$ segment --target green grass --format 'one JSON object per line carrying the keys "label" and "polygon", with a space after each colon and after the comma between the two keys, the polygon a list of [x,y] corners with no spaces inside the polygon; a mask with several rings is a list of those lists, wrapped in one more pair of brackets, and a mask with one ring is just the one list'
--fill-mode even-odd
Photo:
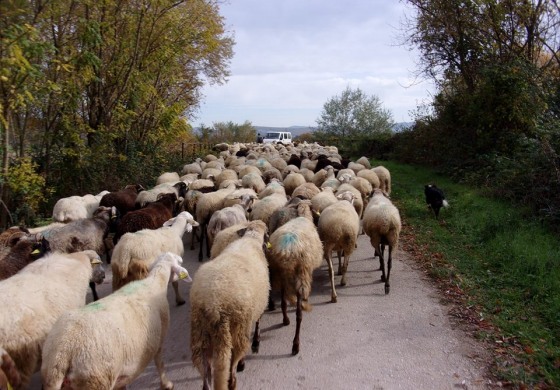
{"label": "green grass", "polygon": [[[416,247],[425,250],[424,258],[434,278],[455,284],[464,292],[465,304],[476,308],[479,316],[492,325],[492,330],[479,329],[478,336],[487,339],[495,353],[494,373],[504,380],[517,385],[545,388],[560,388],[560,240],[536,221],[522,208],[485,196],[483,190],[455,183],[427,169],[385,161],[373,161],[374,165],[384,165],[392,172],[392,198],[399,208],[404,221],[403,234],[413,234]],[[427,209],[424,198],[424,184],[434,183],[444,190],[451,207],[440,210],[440,222]]]}

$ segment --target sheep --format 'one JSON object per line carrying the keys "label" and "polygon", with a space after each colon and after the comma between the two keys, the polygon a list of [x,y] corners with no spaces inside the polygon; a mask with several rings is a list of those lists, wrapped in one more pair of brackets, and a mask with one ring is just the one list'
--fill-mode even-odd
{"label": "sheep", "polygon": [[316,185],[310,182],[306,182],[296,187],[292,193],[292,197],[300,197],[304,199],[310,199],[321,191]]}
{"label": "sheep", "polygon": [[207,179],[199,179],[195,181],[191,183],[191,184],[188,188],[189,191],[199,191],[202,193],[212,192],[216,190],[216,186],[214,181]]}
{"label": "sheep", "polygon": [[39,369],[43,344],[54,323],[65,311],[81,307],[85,304],[88,285],[92,272],[92,263],[100,263],[99,256],[93,251],[85,251],[68,254],[57,252],[48,254],[25,267],[15,275],[0,282],[0,305],[2,312],[0,319],[0,344],[13,360],[21,378],[21,384],[20,389],[28,388],[31,375]]}
{"label": "sheep", "polygon": [[299,171],[300,174],[303,175],[304,178],[306,182],[312,182],[313,178],[315,174],[312,170],[305,168],[301,168]]}
{"label": "sheep", "polygon": [[43,234],[41,233],[49,231],[53,230],[53,231],[58,229],[64,226],[66,226],[66,224],[61,222],[54,222],[47,225],[37,227],[29,228],[28,227],[29,234],[34,235]]}
{"label": "sheep", "polygon": [[285,189],[286,194],[291,196],[293,191],[300,185],[305,183],[306,181],[305,177],[300,173],[295,173],[291,172],[284,178],[283,182]]}
{"label": "sheep", "polygon": [[287,165],[293,165],[297,167],[299,169],[301,166],[301,159],[298,155],[294,154],[291,154],[291,155],[287,162]]}
{"label": "sheep", "polygon": [[338,179],[334,178],[332,178],[324,181],[320,187],[322,189],[329,187],[330,188],[334,191],[341,185],[341,183]]}
{"label": "sheep", "polygon": [[318,187],[322,185],[324,181],[328,179],[335,178],[334,169],[331,165],[327,165],[325,168],[320,170],[315,173],[311,181],[313,183]]}
{"label": "sheep", "polygon": [[[196,220],[200,226],[201,231],[200,236],[200,244],[198,257],[199,261],[203,261],[203,252],[204,238],[206,235],[207,225],[213,213],[219,209],[223,208],[226,197],[237,189],[231,184],[230,187],[224,188],[211,193],[207,193],[202,195],[197,204],[196,213]],[[210,247],[207,240],[206,242],[206,252],[208,257],[210,254]]]}
{"label": "sheep", "polygon": [[347,169],[351,169],[356,174],[360,171],[366,169],[364,165],[358,163],[352,162],[351,161],[348,165]]}
{"label": "sheep", "polygon": [[[294,197],[284,206],[275,210],[270,217],[268,221],[268,231],[270,235],[275,231],[281,226],[298,216],[298,206],[304,199],[298,197]],[[309,200],[305,200],[310,205],[311,204]]]}
{"label": "sheep", "polygon": [[242,196],[241,202],[242,203],[220,209],[213,213],[208,224],[207,231],[208,244],[212,248],[216,234],[220,231],[230,226],[247,221],[247,210],[253,202],[254,198],[247,194]]}
{"label": "sheep", "polygon": [[136,207],[136,199],[139,193],[145,189],[139,184],[135,185],[128,185],[122,190],[114,192],[109,193],[103,196],[100,201],[99,205],[106,207],[116,207],[122,217],[128,212],[134,210]]}
{"label": "sheep", "polygon": [[103,196],[109,193],[108,191],[103,191],[96,195],[89,194],[82,196],[73,196],[59,199],[55,204],[52,215],[53,221],[66,223],[78,220],[80,219],[91,218],[98,207]]}
{"label": "sheep", "polygon": [[174,183],[180,181],[181,181],[179,174],[175,172],[165,172],[158,177],[156,181],[156,186],[160,184],[167,183]]}
{"label": "sheep", "polygon": [[366,179],[361,177],[355,176],[357,177],[352,177],[349,182],[350,186],[351,185],[359,191],[361,195],[363,204],[367,204],[367,202],[372,193],[373,189],[373,187],[370,182]]}
{"label": "sheep", "polygon": [[[374,249],[375,255],[379,256],[380,262],[380,268],[382,272],[381,281],[385,283],[384,288],[387,295],[390,290],[389,278],[392,265],[392,252],[397,249],[401,225],[400,215],[398,210],[384,194],[381,189],[376,189],[364,213],[363,222],[363,227],[364,231],[370,238],[370,242]],[[385,245],[389,246],[387,265],[387,273],[385,273],[384,256]]]}
{"label": "sheep", "polygon": [[211,248],[210,259],[214,259],[216,257],[232,242],[240,238],[239,231],[248,227],[251,221],[246,221],[228,227],[218,232],[214,238],[213,244]]}
{"label": "sheep", "polygon": [[448,207],[448,203],[442,190],[437,187],[436,185],[432,184],[425,185],[424,193],[425,193],[426,202],[429,208],[433,210],[435,215],[436,219],[438,219],[440,209],[443,207]]}
{"label": "sheep", "polygon": [[148,204],[157,201],[159,195],[166,193],[173,193],[179,198],[184,198],[186,194],[187,190],[187,183],[180,181],[173,184],[169,183],[163,183],[156,186],[148,190],[145,190],[139,193],[135,201],[135,208],[138,209],[144,207]]}
{"label": "sheep", "polygon": [[331,296],[331,302],[337,302],[337,297],[334,280],[334,273],[331,254],[333,250],[344,252],[344,263],[339,272],[342,276],[340,284],[342,286],[346,285],[346,272],[350,257],[354,250],[360,226],[360,220],[352,203],[345,200],[341,200],[324,209],[320,215],[317,229],[324,246],[324,257],[328,265],[332,291]]}
{"label": "sheep", "polygon": [[21,386],[21,379],[14,362],[7,352],[0,346],[0,389],[5,390],[19,389]]}
{"label": "sheep", "polygon": [[223,169],[208,167],[206,167],[203,171],[201,177],[203,179],[208,179],[213,180],[221,174],[222,170]]}
{"label": "sheep", "polygon": [[241,362],[249,347],[252,322],[256,323],[252,345],[252,352],[258,353],[260,340],[259,321],[267,305],[270,287],[267,262],[263,249],[266,232],[266,224],[261,221],[254,221],[238,233],[243,237],[231,243],[213,260],[204,264],[198,269],[190,291],[191,315],[191,346],[193,363],[203,377],[203,387],[216,389],[236,389],[236,367],[240,370],[244,367]]}
{"label": "sheep", "polygon": [[300,169],[300,168],[294,165],[289,165],[283,170],[282,171],[282,178],[285,179],[288,174],[292,172],[297,173],[299,173]]}
{"label": "sheep", "polygon": [[68,253],[86,250],[88,249],[93,250],[100,255],[105,254],[109,251],[105,241],[111,227],[111,223],[116,216],[117,211],[115,207],[106,207],[100,206],[95,213],[93,218],[83,219],[71,222],[59,228],[48,230],[39,235],[47,240],[52,251],[59,251]]}
{"label": "sheep", "polygon": [[370,170],[371,168],[371,166],[368,158],[364,156],[363,156],[356,160],[356,163],[363,165],[367,170]]}
{"label": "sheep", "polygon": [[176,281],[181,278],[191,281],[187,270],[181,266],[182,260],[180,256],[167,252],[155,258],[146,278],[129,284],[117,292],[79,309],[68,311],[55,323],[45,341],[42,354],[41,376],[44,390],[58,390],[63,386],[76,389],[105,389],[122,388],[131,383],[144,371],[150,360],[154,360],[160,379],[161,389],[173,389],[173,383],[167,379],[162,356],[162,349],[170,320],[169,305],[167,301],[167,286],[171,280]]}
{"label": "sheep", "polygon": [[272,167],[262,173],[262,177],[265,183],[267,184],[274,179],[281,181],[283,180],[283,176],[281,172],[281,171],[276,168]]}
{"label": "sheep", "polygon": [[[182,238],[185,232],[190,232],[193,226],[199,226],[190,213],[183,211],[176,217],[171,219],[165,223],[163,227],[154,230],[146,229],[137,232],[124,234],[114,249],[112,262],[111,264],[113,276],[112,287],[114,292],[129,282],[145,278],[151,265],[156,257],[163,252],[171,252],[181,256],[185,253]],[[181,305],[185,303],[179,292],[177,283],[173,283],[173,287],[175,291],[175,300],[177,305]]]}
{"label": "sheep", "polygon": [[238,180],[238,176],[236,171],[232,169],[224,169],[215,179],[214,183],[216,188],[219,188],[222,182],[231,180],[235,181]]}
{"label": "sheep", "polygon": [[371,169],[377,174],[377,175],[380,181],[380,185],[379,188],[380,188],[388,195],[390,195],[391,191],[391,176],[389,170],[383,166],[378,166]]}
{"label": "sheep", "polygon": [[11,247],[8,253],[0,259],[0,280],[6,279],[12,276],[29,264],[41,257],[49,250],[48,246],[44,245],[42,241],[38,241],[31,239],[23,238],[16,243],[13,247]]}
{"label": "sheep", "polygon": [[259,198],[258,197],[255,191],[251,189],[247,188],[240,188],[235,190],[226,196],[223,204],[223,208],[232,206],[236,204],[244,204],[245,210],[250,211],[255,199]]}
{"label": "sheep", "polygon": [[281,304],[283,316],[283,325],[289,325],[290,321],[287,315],[287,301],[296,304],[296,331],[292,346],[292,355],[299,354],[300,342],[299,337],[302,318],[302,310],[310,310],[310,306],[307,302],[311,291],[312,277],[313,270],[321,265],[323,254],[323,245],[315,227],[309,201],[301,201],[297,206],[298,217],[289,221],[281,226],[270,235],[270,245],[267,255],[269,265],[272,289],[279,288],[281,292]]}
{"label": "sheep", "polygon": [[30,234],[29,230],[27,228],[20,226],[14,226],[8,228],[1,233],[0,234],[0,247],[10,247],[16,244],[21,238],[26,237]]}
{"label": "sheep", "polygon": [[333,189],[330,187],[324,187],[321,192],[315,195],[311,199],[312,207],[316,212],[320,213],[327,207],[332,204],[337,202],[338,200],[334,193]]}
{"label": "sheep", "polygon": [[274,212],[278,209],[284,206],[288,201],[285,195],[278,193],[274,193],[255,202],[249,215],[249,220],[262,220],[268,227],[269,220]]}
{"label": "sheep", "polygon": [[258,195],[259,199],[261,199],[274,193],[280,193],[284,195],[286,195],[285,189],[283,184],[281,180],[276,179],[272,179],[267,185]]}
{"label": "sheep", "polygon": [[202,175],[202,167],[200,163],[201,162],[194,162],[189,164],[185,164],[182,169],[181,174],[184,175],[191,173],[197,174],[198,176]]}
{"label": "sheep", "polygon": [[254,190],[257,194],[261,191],[266,187],[266,185],[260,173],[258,174],[253,173],[249,173],[245,175],[241,178],[242,187],[246,188],[250,188]]}
{"label": "sheep", "polygon": [[336,196],[348,191],[355,195],[356,199],[353,200],[353,205],[360,219],[362,216],[364,207],[364,203],[361,192],[356,188],[352,185],[348,183],[342,183],[337,189],[335,193]]}
{"label": "sheep", "polygon": [[117,227],[116,232],[113,237],[113,243],[116,244],[121,236],[129,232],[135,232],[144,229],[156,229],[162,226],[165,222],[178,214],[178,210],[183,200],[178,200],[175,193],[160,193],[156,201],[148,204],[143,208],[129,212],[123,217]]}
{"label": "sheep", "polygon": [[353,177],[354,176],[356,176],[355,172],[352,170],[348,168],[346,168],[338,171],[336,175],[336,178],[340,180],[342,176],[347,175],[347,174]]}
{"label": "sheep", "polygon": [[369,181],[374,189],[380,187],[380,182],[379,178],[375,172],[373,170],[369,169],[363,169],[365,170],[360,170],[355,176],[364,178]]}

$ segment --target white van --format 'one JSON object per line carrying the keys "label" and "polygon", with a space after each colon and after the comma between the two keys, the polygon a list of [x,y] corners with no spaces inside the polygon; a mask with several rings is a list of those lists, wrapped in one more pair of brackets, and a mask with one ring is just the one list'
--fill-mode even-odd
{"label": "white van", "polygon": [[267,132],[263,139],[263,143],[274,143],[291,144],[292,142],[292,136],[291,132]]}

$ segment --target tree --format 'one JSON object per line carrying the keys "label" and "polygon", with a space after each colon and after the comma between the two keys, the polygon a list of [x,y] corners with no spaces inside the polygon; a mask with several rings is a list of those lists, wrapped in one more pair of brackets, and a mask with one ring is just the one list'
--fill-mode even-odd
{"label": "tree", "polygon": [[256,131],[251,122],[246,120],[242,125],[230,122],[214,122],[212,127],[201,125],[199,139],[202,142],[216,143],[225,142],[229,143],[240,142],[254,142],[256,139]]}
{"label": "tree", "polygon": [[317,121],[318,129],[314,132],[318,139],[338,138],[344,141],[348,139],[381,138],[386,138],[392,134],[392,126],[393,124],[391,112],[382,108],[381,103],[378,97],[374,95],[368,96],[358,88],[354,90],[347,86],[340,96],[336,96],[332,98],[325,103],[319,119]]}

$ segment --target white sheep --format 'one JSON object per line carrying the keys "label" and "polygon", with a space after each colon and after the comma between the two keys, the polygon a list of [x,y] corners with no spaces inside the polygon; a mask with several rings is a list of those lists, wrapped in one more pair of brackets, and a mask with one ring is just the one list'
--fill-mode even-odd
{"label": "white sheep", "polygon": [[201,159],[200,161],[196,161],[192,163],[186,164],[183,167],[181,173],[183,175],[191,173],[196,173],[194,174],[202,175],[202,169]]}
{"label": "white sheep", "polygon": [[[124,234],[114,248],[111,265],[113,276],[112,286],[114,292],[129,282],[145,278],[151,265],[156,257],[163,252],[171,252],[181,256],[184,254],[183,236],[185,232],[190,232],[193,226],[199,226],[190,213],[183,211],[180,214],[166,222],[163,227],[154,230],[146,229],[131,233]],[[177,306],[186,303],[179,292],[177,282],[172,284],[175,291],[175,298]]]}
{"label": "white sheep", "polygon": [[280,193],[274,193],[257,201],[253,204],[252,209],[249,215],[249,220],[253,221],[256,220],[261,220],[268,226],[270,218],[274,212],[284,206],[288,201],[287,197]]}
{"label": "white sheep", "polygon": [[312,207],[316,212],[320,213],[327,207],[332,204],[337,202],[338,200],[334,194],[334,190],[330,187],[326,187],[321,189],[323,190],[311,198]]}
{"label": "white sheep", "polygon": [[[350,257],[354,250],[360,226],[360,222],[359,217],[352,203],[345,200],[341,200],[324,209],[319,217],[318,228],[319,235],[324,246],[324,257],[328,264],[332,290],[331,297],[331,302],[337,302],[337,297],[334,280],[334,272],[332,262],[332,251],[344,251],[344,263],[341,268],[339,263],[339,272],[342,276],[340,284],[343,286],[346,285],[346,272]],[[353,193],[349,195],[353,198]]]}
{"label": "white sheep", "polygon": [[291,196],[293,191],[300,185],[306,183],[306,179],[301,173],[297,173],[291,172],[284,178],[283,182],[285,189],[286,194]]}
{"label": "white sheep", "polygon": [[156,186],[160,184],[167,183],[175,183],[179,181],[181,181],[181,179],[178,173],[176,172],[165,172],[159,176],[156,181]]}
{"label": "white sheep", "polygon": [[247,221],[247,211],[251,206],[255,198],[257,198],[249,194],[245,194],[240,197],[240,203],[215,211],[211,217],[207,227],[207,235],[208,243],[212,249],[212,246],[217,233],[230,226]]}
{"label": "white sheep", "polygon": [[386,168],[383,166],[377,166],[371,169],[377,174],[377,175],[380,181],[380,185],[379,188],[380,188],[388,195],[390,195],[391,191],[391,178],[390,171]]}
{"label": "white sheep", "polygon": [[191,313],[191,339],[192,361],[202,376],[204,389],[236,389],[236,368],[242,369],[241,362],[249,348],[252,323],[256,323],[252,346],[253,352],[258,352],[260,338],[259,321],[267,305],[270,287],[267,262],[263,251],[263,247],[267,226],[261,221],[252,221],[245,230],[239,232],[243,237],[229,244],[220,255],[200,267],[196,274],[190,291]]}
{"label": "white sheep", "polygon": [[257,194],[263,190],[266,186],[266,185],[260,173],[259,174],[253,173],[249,173],[241,177],[242,188],[249,188],[254,190]]}
{"label": "white sheep", "polygon": [[72,196],[59,199],[55,204],[52,215],[53,221],[58,222],[66,223],[74,221],[93,217],[93,214],[98,207],[101,199],[105,194],[110,193],[107,191],[103,191],[96,195],[89,194],[82,196]]}
{"label": "white sheep", "polygon": [[359,171],[356,176],[364,178],[369,181],[374,189],[380,187],[380,182],[379,178],[375,172],[373,170],[369,169],[366,169]]}
{"label": "white sheep", "polygon": [[261,199],[274,193],[279,193],[284,195],[285,196],[286,194],[284,186],[281,180],[276,179],[272,179],[267,185],[258,195],[259,199]]}
{"label": "white sheep", "polygon": [[[198,200],[196,208],[196,220],[200,226],[201,231],[200,236],[199,261],[203,260],[204,237],[206,236],[208,223],[213,213],[218,210],[224,207],[225,198],[236,190],[236,186],[232,183],[229,187],[217,190],[218,191],[203,194]],[[206,239],[206,253],[208,257],[210,254],[210,245]]]}
{"label": "white sheep", "polygon": [[[389,294],[390,288],[389,278],[392,265],[392,252],[397,249],[399,237],[401,229],[401,221],[399,211],[385,195],[381,189],[376,189],[373,194],[363,216],[363,228],[365,233],[370,237],[370,241],[375,251],[375,255],[379,256],[380,262],[380,268],[382,272],[381,280],[385,283],[385,294]],[[384,249],[387,244],[388,248],[387,272],[385,273]]]}
{"label": "white sheep", "polygon": [[159,184],[152,188],[147,190],[141,191],[137,196],[135,202],[137,208],[143,207],[150,203],[156,202],[160,194],[172,193],[176,194],[177,198],[184,198],[186,194],[187,190],[187,184],[182,181],[178,181],[172,183],[166,182]]}
{"label": "white sheep", "polygon": [[310,306],[307,302],[310,294],[313,276],[313,271],[321,265],[323,254],[323,245],[315,227],[309,201],[301,201],[297,206],[298,217],[287,222],[272,233],[269,240],[270,244],[267,256],[269,264],[272,289],[281,289],[281,305],[283,316],[283,325],[289,325],[290,321],[287,315],[287,301],[296,305],[296,331],[292,346],[292,355],[299,354],[300,342],[299,337],[302,318],[302,310],[310,310]]}
{"label": "white sheep", "polygon": [[364,156],[363,156],[356,160],[356,163],[363,165],[367,170],[371,169],[371,166],[368,158]]}
{"label": "white sheep", "polygon": [[68,311],[56,322],[45,341],[42,356],[41,374],[44,390],[58,390],[63,386],[75,389],[120,389],[133,382],[153,359],[159,374],[162,389],[173,389],[173,383],[167,379],[164,368],[162,346],[169,326],[170,316],[167,298],[167,286],[170,281],[176,281],[180,278],[191,281],[186,269],[180,266],[182,260],[180,256],[167,252],[158,256],[154,261],[146,278],[129,284],[118,291],[98,301],[76,310]]}
{"label": "white sheep", "polygon": [[68,254],[57,252],[48,254],[25,267],[16,274],[0,283],[0,306],[2,310],[0,317],[0,344],[11,357],[15,363],[22,382],[22,388],[27,388],[32,374],[39,369],[43,344],[54,323],[66,311],[80,307],[85,304],[88,285],[92,272],[92,263],[100,263],[99,257],[93,250]]}
{"label": "white sheep", "polygon": [[242,231],[247,228],[251,222],[249,221],[245,221],[231,226],[224,229],[217,233],[214,239],[213,244],[211,248],[210,259],[214,259],[216,257],[231,243],[236,240],[240,238],[239,231]]}

